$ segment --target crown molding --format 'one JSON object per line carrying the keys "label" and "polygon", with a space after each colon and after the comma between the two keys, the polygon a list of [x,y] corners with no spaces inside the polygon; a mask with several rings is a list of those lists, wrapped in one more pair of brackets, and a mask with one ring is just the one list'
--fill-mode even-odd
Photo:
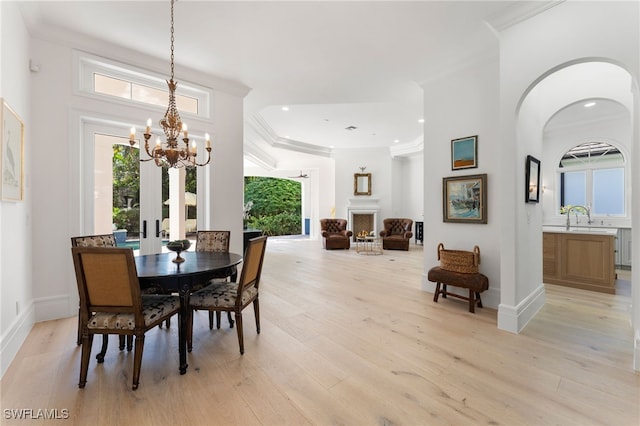
{"label": "crown molding", "polygon": [[519,23],[529,19],[555,6],[564,2],[566,0],[552,0],[548,1],[534,1],[516,2],[503,9],[496,13],[485,18],[486,23],[497,32],[503,31]]}
{"label": "crown molding", "polygon": [[327,157],[331,157],[332,149],[316,145],[310,144],[279,136],[275,132],[263,118],[260,114],[256,113],[247,120],[247,124],[267,143],[272,147],[314,155]]}
{"label": "crown molding", "polygon": [[407,156],[418,153],[423,151],[424,147],[424,137],[422,136],[411,142],[390,146],[389,150],[392,158]]}

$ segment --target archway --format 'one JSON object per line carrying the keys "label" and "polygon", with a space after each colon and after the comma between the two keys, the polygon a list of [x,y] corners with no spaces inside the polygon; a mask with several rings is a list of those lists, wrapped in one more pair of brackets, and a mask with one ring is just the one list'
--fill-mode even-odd
{"label": "archway", "polygon": [[[517,138],[517,157],[533,154],[543,159],[542,166],[542,185],[554,185],[548,181],[555,173],[556,160],[545,161],[545,130],[547,125],[558,112],[570,106],[590,100],[606,100],[622,106],[628,117],[623,136],[617,135],[616,139],[622,142],[630,153],[630,161],[637,164],[638,154],[638,122],[634,120],[638,106],[638,85],[629,72],[621,66],[606,59],[585,58],[560,65],[543,74],[525,91],[518,105],[516,122]],[[535,293],[535,286],[542,282],[542,254],[541,239],[536,239],[531,253],[540,253],[529,259],[529,264],[518,263],[519,276],[530,276],[529,280],[524,280],[518,285],[526,287],[520,291]],[[528,223],[532,223],[541,228],[545,221],[558,219],[551,213],[555,207],[554,194],[543,194],[541,205],[523,207]],[[640,341],[640,313],[640,287],[638,267],[633,273],[632,304],[632,319],[636,342]],[[633,208],[627,217],[612,223],[613,226],[625,225],[631,228],[637,228],[639,213],[637,208]],[[640,371],[640,349],[637,342],[634,357],[634,368]],[[631,170],[630,179],[637,182],[638,171]],[[544,302],[544,290],[538,291],[538,300]],[[629,205],[638,205],[638,200],[632,200]],[[631,187],[627,193],[631,197]]]}

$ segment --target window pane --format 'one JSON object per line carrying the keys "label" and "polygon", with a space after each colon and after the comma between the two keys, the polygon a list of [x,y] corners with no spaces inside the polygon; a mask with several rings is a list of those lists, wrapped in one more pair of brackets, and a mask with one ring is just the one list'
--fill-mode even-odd
{"label": "window pane", "polygon": [[624,168],[616,168],[614,169],[602,169],[593,171],[593,215],[624,215]]}
{"label": "window pane", "polygon": [[127,99],[131,99],[131,86],[129,82],[95,73],[94,76],[94,89],[96,93],[100,93]]}
{"label": "window pane", "polygon": [[133,84],[132,91],[132,99],[141,102],[147,103],[153,105],[162,106],[166,107],[168,102],[168,90],[161,90],[137,84]]}
{"label": "window pane", "polygon": [[586,199],[586,172],[581,171],[579,172],[567,172],[563,173],[564,177],[563,200],[563,206],[572,205],[581,205],[585,206],[587,204]]}
{"label": "window pane", "polygon": [[[138,101],[154,105],[167,107],[169,94],[168,90],[161,90],[142,85],[133,84],[132,91],[132,99]],[[198,99],[176,94],[176,106],[181,113],[183,111],[198,114]]]}

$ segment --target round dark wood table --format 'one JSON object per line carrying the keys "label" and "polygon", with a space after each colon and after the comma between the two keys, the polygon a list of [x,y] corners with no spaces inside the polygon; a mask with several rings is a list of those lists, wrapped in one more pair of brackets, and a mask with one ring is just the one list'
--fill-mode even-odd
{"label": "round dark wood table", "polygon": [[138,278],[141,288],[154,288],[164,293],[178,292],[181,304],[179,331],[179,343],[180,373],[185,374],[188,366],[187,361],[186,335],[189,311],[189,299],[191,292],[205,285],[222,270],[232,269],[244,260],[241,255],[234,253],[206,252],[187,252],[179,254],[185,261],[179,264],[172,261],[177,257],[176,252],[136,256],[135,260]]}

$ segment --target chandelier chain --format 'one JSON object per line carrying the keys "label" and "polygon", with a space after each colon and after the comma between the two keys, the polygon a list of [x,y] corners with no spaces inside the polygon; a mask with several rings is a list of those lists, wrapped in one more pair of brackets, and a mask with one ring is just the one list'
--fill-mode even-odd
{"label": "chandelier chain", "polygon": [[170,29],[171,39],[171,57],[170,61],[171,65],[171,80],[173,80],[174,76],[174,0],[171,0],[171,25]]}

